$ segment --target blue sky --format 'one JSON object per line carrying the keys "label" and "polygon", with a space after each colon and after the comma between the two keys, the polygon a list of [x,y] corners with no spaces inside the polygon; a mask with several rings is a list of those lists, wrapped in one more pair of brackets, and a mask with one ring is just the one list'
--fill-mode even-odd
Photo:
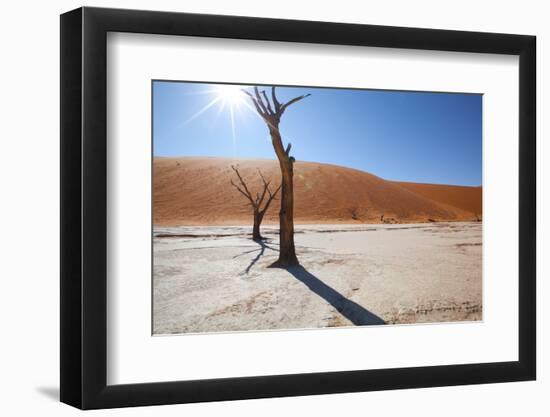
{"label": "blue sky", "polygon": [[[277,87],[278,101],[286,101],[298,95],[310,92],[311,96],[289,107],[283,116],[280,127],[284,143],[292,142],[292,155],[298,160],[328,163],[364,170],[389,180],[477,186],[482,184],[482,95],[299,87]],[[210,156],[244,158],[275,158],[266,125],[246,104],[251,104],[245,96],[214,84],[153,81],[153,139],[155,156]]]}

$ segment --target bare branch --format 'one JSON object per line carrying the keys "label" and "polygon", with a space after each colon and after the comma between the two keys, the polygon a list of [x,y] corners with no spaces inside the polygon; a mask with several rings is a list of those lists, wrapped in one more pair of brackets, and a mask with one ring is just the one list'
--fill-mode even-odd
{"label": "bare branch", "polygon": [[265,90],[261,90],[263,91],[261,92],[265,100],[269,114],[273,116],[274,114],[273,110],[272,109],[266,93]]}
{"label": "bare branch", "polygon": [[267,211],[271,203],[275,198],[277,194],[281,188],[282,184],[274,191],[276,192],[272,193],[271,192],[268,188],[269,196],[269,197],[264,207],[261,211],[262,215]]}
{"label": "bare branch", "polygon": [[258,103],[263,112],[263,114],[268,115],[269,113],[266,107],[263,102],[262,98],[260,94],[257,86],[255,86],[254,89],[255,96]]}
{"label": "bare branch", "polygon": [[274,199],[276,198],[277,193],[281,190],[282,184],[275,190],[276,191],[272,194],[270,194],[271,198]]}
{"label": "bare branch", "polygon": [[263,202],[267,192],[271,193],[269,190],[270,181],[268,182],[263,175],[259,169],[258,168],[258,172],[262,180],[264,187],[263,186],[263,191],[260,198],[258,203],[258,207],[260,207],[262,203]]}
{"label": "bare branch", "polygon": [[257,101],[255,97],[249,92],[243,89],[242,91],[250,98],[254,105],[259,115],[265,120],[266,116],[266,114],[264,114]]}
{"label": "bare branch", "polygon": [[254,206],[253,202],[247,194],[237,185],[231,180],[231,185],[232,185],[244,196],[250,201],[250,204]]}
{"label": "bare branch", "polygon": [[269,182],[267,182],[260,169],[258,169],[258,172],[263,182],[265,188],[266,187],[271,183]]}
{"label": "bare branch", "polygon": [[[257,171],[263,183],[263,189],[261,193],[256,193],[255,199],[250,192],[239,171],[238,168],[232,165],[231,167],[239,179],[240,185],[236,184],[231,180],[231,185],[235,187],[242,195],[246,197],[255,212],[263,216],[269,207],[271,203],[276,197],[282,186],[281,184],[274,192],[271,191],[270,186],[271,181],[268,181],[259,168]],[[264,208],[261,207],[265,200]]]}
{"label": "bare branch", "polygon": [[260,197],[259,198],[258,204],[258,208],[260,208],[266,195],[266,193],[268,190],[268,185],[265,185],[262,193]]}
{"label": "bare branch", "polygon": [[306,94],[294,98],[281,106],[279,114],[279,117],[282,116],[282,115],[286,109],[287,108],[291,105],[311,95],[312,94]]}
{"label": "bare branch", "polygon": [[232,185],[242,194],[249,200],[252,205],[254,202],[249,195],[236,184],[231,180],[231,185]]}
{"label": "bare branch", "polygon": [[243,189],[242,189],[235,184],[234,184],[232,180],[231,179],[231,184],[241,192],[246,198],[250,200],[251,203],[254,207],[254,199],[252,195],[248,189],[245,182],[244,181],[238,170],[235,166],[231,165],[232,170],[235,172]]}
{"label": "bare branch", "polygon": [[292,145],[289,141],[289,143],[287,145],[285,152],[287,156],[289,155]]}
{"label": "bare branch", "polygon": [[275,112],[278,113],[280,113],[279,112],[281,105],[279,101],[278,101],[276,97],[275,86],[272,86],[271,90],[272,100],[275,108]]}

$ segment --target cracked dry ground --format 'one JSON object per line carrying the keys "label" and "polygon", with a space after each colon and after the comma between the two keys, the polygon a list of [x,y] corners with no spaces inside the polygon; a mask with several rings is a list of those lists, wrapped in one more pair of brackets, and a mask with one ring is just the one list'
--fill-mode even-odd
{"label": "cracked dry ground", "polygon": [[246,227],[205,227],[167,228],[155,231],[154,250],[154,267],[153,322],[155,334],[336,327],[358,325],[417,323],[481,320],[482,316],[482,290],[481,223],[444,223],[440,224],[354,226],[312,225],[297,227],[296,242],[301,266],[287,270],[268,267],[278,257],[277,229],[264,227],[266,239],[261,245],[251,241]]}

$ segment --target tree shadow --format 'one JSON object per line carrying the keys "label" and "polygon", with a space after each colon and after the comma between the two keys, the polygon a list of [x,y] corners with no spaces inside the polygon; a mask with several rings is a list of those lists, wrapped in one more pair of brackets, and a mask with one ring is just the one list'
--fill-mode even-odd
{"label": "tree shadow", "polygon": [[297,279],[303,283],[313,292],[328,302],[341,314],[349,320],[355,325],[376,325],[385,324],[384,320],[376,315],[367,310],[360,305],[348,299],[305,269],[301,265],[284,268]]}
{"label": "tree shadow", "polygon": [[267,239],[257,241],[253,241],[256,243],[260,246],[260,248],[251,250],[235,256],[233,258],[258,251],[258,254],[252,259],[250,263],[245,270],[245,273],[248,274],[252,268],[259,260],[264,254],[266,249],[267,249],[278,252],[280,250],[267,244],[264,240],[267,240]]}

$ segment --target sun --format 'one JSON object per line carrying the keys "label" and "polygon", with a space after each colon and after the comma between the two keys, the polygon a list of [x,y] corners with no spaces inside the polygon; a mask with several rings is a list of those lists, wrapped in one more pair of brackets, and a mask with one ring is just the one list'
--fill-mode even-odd
{"label": "sun", "polygon": [[220,101],[224,104],[228,104],[232,107],[236,107],[244,101],[244,95],[241,89],[241,86],[235,85],[217,85],[215,92]]}
{"label": "sun", "polygon": [[240,85],[220,84],[207,89],[204,92],[212,96],[212,99],[208,102],[188,119],[184,123],[189,123],[208,111],[215,106],[218,108],[216,115],[216,119],[225,109],[229,116],[229,120],[231,128],[231,132],[233,147],[235,150],[236,142],[236,128],[235,130],[236,115],[241,113],[242,107],[246,108],[254,113],[254,111],[251,106],[247,101],[246,95],[243,91],[244,86]]}

